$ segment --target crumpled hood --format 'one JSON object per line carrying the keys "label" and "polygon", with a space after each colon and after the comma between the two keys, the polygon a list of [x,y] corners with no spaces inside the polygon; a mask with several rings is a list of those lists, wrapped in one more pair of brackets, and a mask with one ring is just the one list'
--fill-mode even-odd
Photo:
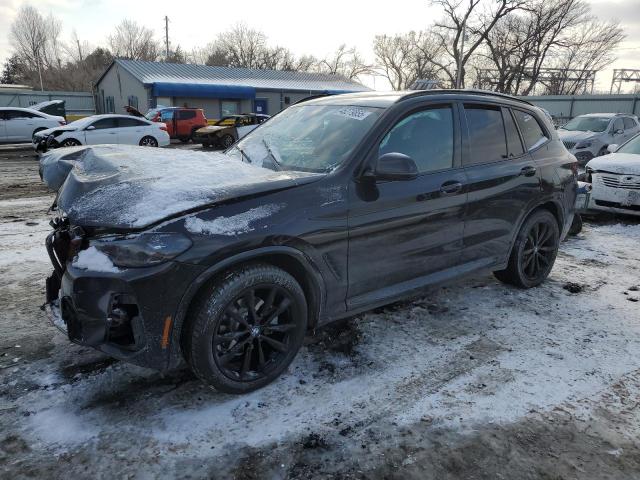
{"label": "crumpled hood", "polygon": [[35,136],[40,136],[44,137],[49,135],[55,132],[56,131],[74,131],[78,128],[70,125],[65,125],[67,126],[60,126],[38,131]]}
{"label": "crumpled hood", "polygon": [[636,154],[622,153],[612,153],[604,156],[597,157],[588,162],[586,166],[593,170],[597,170],[620,174],[640,175],[640,155]]}
{"label": "crumpled hood", "polygon": [[570,131],[559,129],[557,130],[559,138],[563,141],[577,142],[596,138],[600,134],[596,132]]}
{"label": "crumpled hood", "polygon": [[232,125],[221,126],[223,125],[209,125],[211,126],[201,127],[201,128],[197,130],[197,132],[205,134],[213,133],[222,130],[229,128]]}
{"label": "crumpled hood", "polygon": [[76,161],[64,184],[59,191],[57,201],[58,208],[65,213],[73,225],[123,230],[144,228],[172,216],[191,211],[223,201],[247,195],[255,195],[298,185],[322,178],[323,174],[288,171],[274,171],[257,165],[244,163],[237,159],[220,153],[209,153],[180,150],[118,145],[120,146],[88,147]]}
{"label": "crumpled hood", "polygon": [[39,160],[40,164],[40,172],[43,182],[52,190],[56,191],[61,187],[75,163],[81,157],[84,150],[92,147],[84,146],[76,146],[50,150],[42,155]]}

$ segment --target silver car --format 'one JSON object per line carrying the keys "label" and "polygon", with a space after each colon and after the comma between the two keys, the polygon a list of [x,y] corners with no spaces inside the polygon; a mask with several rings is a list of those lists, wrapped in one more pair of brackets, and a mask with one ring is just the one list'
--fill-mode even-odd
{"label": "silver car", "polygon": [[583,165],[593,158],[606,154],[608,146],[612,144],[621,144],[640,132],[640,124],[636,116],[628,114],[604,113],[593,113],[576,117],[558,129],[558,135],[567,149],[576,156],[577,160]]}

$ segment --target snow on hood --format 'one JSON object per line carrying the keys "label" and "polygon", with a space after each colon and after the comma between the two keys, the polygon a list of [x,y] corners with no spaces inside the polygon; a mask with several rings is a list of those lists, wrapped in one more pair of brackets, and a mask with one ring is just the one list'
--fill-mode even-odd
{"label": "snow on hood", "polygon": [[627,153],[612,153],[607,155],[596,157],[587,163],[587,167],[593,170],[600,170],[619,174],[640,175],[640,155]]}
{"label": "snow on hood", "polygon": [[43,182],[52,190],[56,191],[61,187],[75,163],[81,156],[83,151],[91,147],[85,146],[76,146],[50,150],[40,157],[40,171]]}
{"label": "snow on hood", "polygon": [[[60,126],[46,129],[38,131],[35,136],[47,136],[57,131],[74,131],[78,129],[78,127],[70,124],[62,126]],[[60,118],[62,120],[63,120],[61,116]]]}
{"label": "snow on hood", "polygon": [[209,153],[180,150],[118,145],[120,146],[88,147],[76,161],[64,184],[59,191],[57,202],[59,209],[66,214],[72,224],[86,226],[116,229],[143,228],[171,216],[240,196],[265,192],[293,186],[320,178],[323,174],[289,171],[275,171],[252,164],[245,163],[221,153]]}
{"label": "snow on hood", "polygon": [[576,142],[595,138],[604,132],[578,131],[571,131],[560,129],[557,130],[560,139],[566,141],[574,141]]}

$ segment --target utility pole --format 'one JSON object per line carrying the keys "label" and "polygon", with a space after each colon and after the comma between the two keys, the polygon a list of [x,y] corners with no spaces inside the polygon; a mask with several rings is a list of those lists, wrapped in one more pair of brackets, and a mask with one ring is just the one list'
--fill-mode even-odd
{"label": "utility pole", "polygon": [[169,42],[168,29],[168,25],[169,21],[168,16],[165,16],[165,39],[166,53],[165,60],[166,62],[169,58]]}
{"label": "utility pole", "polygon": [[464,45],[466,33],[466,21],[463,21],[462,29],[461,44],[458,62],[457,69],[455,89],[461,89],[462,73],[464,53]]}

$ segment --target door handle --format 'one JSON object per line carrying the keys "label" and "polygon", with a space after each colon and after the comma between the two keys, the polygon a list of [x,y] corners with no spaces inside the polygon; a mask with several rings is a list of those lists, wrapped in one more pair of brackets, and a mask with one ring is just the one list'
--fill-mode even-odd
{"label": "door handle", "polygon": [[462,183],[457,181],[450,181],[443,183],[440,188],[440,191],[442,195],[452,195],[458,193],[462,188]]}
{"label": "door handle", "polygon": [[536,173],[536,167],[532,166],[526,166],[521,169],[520,174],[522,176],[530,177],[535,175]]}

